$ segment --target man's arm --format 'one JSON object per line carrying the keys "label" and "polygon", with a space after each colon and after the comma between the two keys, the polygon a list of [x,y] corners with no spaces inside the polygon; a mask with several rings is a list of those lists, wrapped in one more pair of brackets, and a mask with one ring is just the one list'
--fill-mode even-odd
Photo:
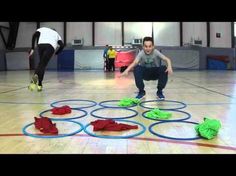
{"label": "man's arm", "polygon": [[162,54],[161,55],[161,59],[165,61],[167,64],[167,68],[165,72],[168,72],[170,74],[174,73],[173,72],[171,61],[169,58]]}
{"label": "man's arm", "polygon": [[62,40],[58,40],[59,49],[57,50],[55,54],[57,55],[62,51],[64,47],[64,42],[63,44]]}
{"label": "man's arm", "polygon": [[38,31],[36,31],[33,35],[32,39],[32,43],[31,50],[29,52],[29,59],[31,57],[34,51],[35,45],[36,40],[38,42],[40,36],[40,32]]}
{"label": "man's arm", "polygon": [[137,57],[128,67],[122,74],[121,73],[119,77],[126,76],[127,76],[129,71],[137,65],[138,65],[139,61],[139,60]]}
{"label": "man's arm", "polygon": [[40,32],[38,31],[37,31],[33,34],[32,41],[32,45],[31,49],[34,49],[35,47],[35,42],[37,39],[37,43],[40,36]]}
{"label": "man's arm", "polygon": [[103,53],[103,58],[106,58],[107,56],[107,49],[105,49]]}

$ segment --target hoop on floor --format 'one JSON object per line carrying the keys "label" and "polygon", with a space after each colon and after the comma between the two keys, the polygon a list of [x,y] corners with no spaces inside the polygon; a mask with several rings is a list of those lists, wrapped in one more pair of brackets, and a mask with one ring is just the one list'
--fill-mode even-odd
{"label": "hoop on floor", "polygon": [[60,138],[74,135],[82,131],[84,127],[83,126],[81,123],[75,121],[71,121],[67,120],[69,121],[63,121],[61,122],[66,122],[78,124],[80,127],[79,129],[74,132],[67,134],[51,135],[47,135],[41,134],[43,135],[32,134],[28,132],[27,133],[27,128],[33,125],[35,123],[31,123],[25,126],[25,128],[24,126],[22,130],[24,135],[37,138]]}
{"label": "hoop on floor", "polygon": [[[138,115],[138,112],[135,110],[127,108],[97,108],[99,109],[92,110],[90,113],[90,115],[96,118],[105,119],[115,119],[113,120],[118,119],[126,119],[134,117]],[[110,118],[99,116],[98,116],[94,114],[96,111],[103,110],[104,109],[114,109],[118,110],[116,109],[122,110],[120,109],[127,110],[133,112],[134,112],[134,114],[126,117],[116,118]]]}
{"label": "hoop on floor", "polygon": [[91,125],[90,123],[86,125],[85,124],[84,131],[84,132],[91,136],[101,138],[117,139],[123,139],[135,137],[142,134],[146,131],[146,127],[142,124],[135,121],[125,120],[117,120],[115,121],[124,122],[128,122],[136,124],[142,127],[142,130],[134,134],[125,136],[113,136],[101,135],[97,135],[88,131],[87,128]]}
{"label": "hoop on floor", "polygon": [[88,102],[93,103],[91,105],[79,107],[73,108],[76,109],[89,108],[97,105],[98,104],[94,101],[81,99],[69,99],[67,100],[63,100],[54,102],[49,105],[52,107],[59,107],[61,106],[57,106],[55,105],[62,102],[66,102],[69,101],[67,102],[76,101]]}
{"label": "hoop on floor", "polygon": [[110,102],[118,102],[121,100],[106,100],[108,101],[103,101],[99,103],[99,105],[105,108],[128,108],[137,106],[137,104],[131,105],[132,106],[122,107],[117,105],[115,106],[110,106],[104,105],[105,103]]}
{"label": "hoop on floor", "polygon": [[[88,114],[85,110],[79,109],[71,108],[72,110],[84,112],[82,113],[85,113],[80,116],[65,118],[61,118],[59,115],[58,118],[57,118],[53,117],[55,118],[48,117],[49,119],[57,121],[58,120],[69,120],[81,118],[87,115]],[[39,116],[42,117],[46,117],[42,115],[45,113],[51,111],[51,109],[47,110],[46,110],[40,113]]]}
{"label": "hoop on floor", "polygon": [[182,109],[186,107],[187,105],[184,103],[179,101],[169,100],[147,100],[149,101],[144,101],[139,104],[141,107],[148,109],[155,109],[153,108],[152,108],[142,105],[149,102],[172,102],[181,104],[181,106],[176,108],[158,108],[161,110],[173,110]]}
{"label": "hoop on floor", "polygon": [[175,122],[171,121],[169,122],[165,122],[161,121],[163,122],[158,122],[153,124],[149,126],[149,131],[154,135],[162,138],[174,140],[194,140],[201,139],[201,137],[197,136],[198,137],[188,138],[179,138],[166,136],[153,131],[153,130],[152,128],[157,125],[165,123],[184,123],[199,124],[195,122],[185,121],[173,121]]}
{"label": "hoop on floor", "polygon": [[150,111],[146,111],[142,113],[142,116],[147,119],[157,121],[173,121],[171,122],[179,121],[183,121],[188,119],[191,118],[191,114],[190,114],[187,112],[179,110],[174,110],[176,109],[172,110],[167,110],[170,111],[183,113],[187,115],[188,116],[180,119],[172,120],[173,119],[168,120],[170,119],[153,119],[146,116],[144,115],[148,112]]}

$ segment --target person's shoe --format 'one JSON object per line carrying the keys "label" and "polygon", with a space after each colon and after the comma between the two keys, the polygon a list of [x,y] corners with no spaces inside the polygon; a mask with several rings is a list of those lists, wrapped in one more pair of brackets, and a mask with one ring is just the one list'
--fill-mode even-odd
{"label": "person's shoe", "polygon": [[30,83],[30,85],[28,87],[29,90],[32,91],[36,88],[36,84],[32,83]]}
{"label": "person's shoe", "polygon": [[42,91],[42,86],[39,86],[38,84],[37,89],[38,92]]}
{"label": "person's shoe", "polygon": [[163,95],[162,91],[157,91],[156,96],[157,94],[157,97],[161,100],[165,100],[165,96]]}
{"label": "person's shoe", "polygon": [[31,83],[38,84],[38,75],[36,74],[34,74],[31,80]]}
{"label": "person's shoe", "polygon": [[31,79],[30,86],[29,84],[28,88],[30,91],[34,91],[38,83],[38,75],[36,74],[35,73]]}
{"label": "person's shoe", "polygon": [[145,90],[144,92],[139,92],[137,96],[134,98],[140,99],[144,98],[146,93],[145,94]]}

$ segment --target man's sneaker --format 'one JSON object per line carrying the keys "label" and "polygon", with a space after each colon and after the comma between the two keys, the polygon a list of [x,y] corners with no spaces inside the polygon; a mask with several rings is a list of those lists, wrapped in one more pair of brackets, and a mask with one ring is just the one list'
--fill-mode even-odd
{"label": "man's sneaker", "polygon": [[38,83],[38,75],[36,74],[35,73],[31,79],[30,85],[28,87],[29,90],[32,91],[35,89]]}
{"label": "man's sneaker", "polygon": [[39,86],[38,84],[37,89],[38,92],[42,91],[42,86]]}
{"label": "man's sneaker", "polygon": [[162,91],[159,91],[156,93],[157,97],[161,100],[165,100],[165,96],[163,95]]}
{"label": "man's sneaker", "polygon": [[34,74],[31,80],[31,83],[38,84],[38,75],[36,74]]}
{"label": "man's sneaker", "polygon": [[140,99],[144,98],[146,93],[144,92],[139,92],[137,96],[134,98]]}
{"label": "man's sneaker", "polygon": [[28,87],[29,90],[32,91],[36,88],[36,84],[32,83],[30,83],[30,85]]}
{"label": "man's sneaker", "polygon": [[37,88],[38,92],[41,92],[43,90],[43,86],[39,86],[39,84]]}

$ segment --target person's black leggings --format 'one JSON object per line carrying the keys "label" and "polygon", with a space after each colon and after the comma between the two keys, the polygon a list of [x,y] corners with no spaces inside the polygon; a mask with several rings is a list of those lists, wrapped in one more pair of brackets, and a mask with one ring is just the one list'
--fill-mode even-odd
{"label": "person's black leggings", "polygon": [[108,70],[111,71],[115,71],[115,58],[110,58],[108,59],[109,61],[109,66]]}
{"label": "person's black leggings", "polygon": [[53,55],[55,50],[54,49],[50,44],[39,44],[38,47],[38,51],[40,60],[38,65],[35,71],[35,75],[36,74],[38,75],[39,83],[37,83],[41,86],[42,86],[42,82],[43,80],[46,67],[50,59]]}

